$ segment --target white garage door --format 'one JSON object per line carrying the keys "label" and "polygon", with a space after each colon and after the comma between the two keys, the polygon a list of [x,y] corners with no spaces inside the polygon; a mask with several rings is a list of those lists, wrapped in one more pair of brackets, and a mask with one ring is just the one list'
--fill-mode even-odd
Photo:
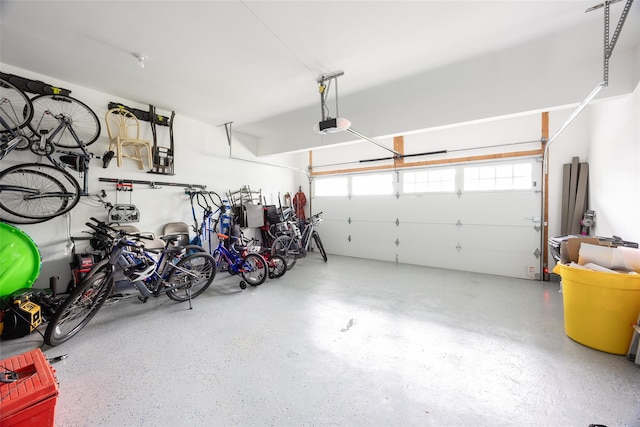
{"label": "white garage door", "polygon": [[[415,169],[314,179],[313,213],[323,212],[324,222],[318,230],[322,237],[327,252],[342,255],[531,279],[539,279],[540,270],[541,162],[531,158],[498,162],[457,165],[419,170]],[[337,196],[320,196],[343,193]]]}

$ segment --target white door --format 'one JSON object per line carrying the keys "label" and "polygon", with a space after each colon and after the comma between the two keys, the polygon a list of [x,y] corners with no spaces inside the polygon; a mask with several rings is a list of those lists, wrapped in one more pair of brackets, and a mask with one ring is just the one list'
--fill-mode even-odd
{"label": "white door", "polygon": [[[327,253],[397,262],[531,279],[538,279],[540,272],[541,163],[534,158],[479,164],[466,164],[438,167],[455,170],[455,180],[443,191],[444,184],[436,184],[437,191],[409,192],[404,183],[416,170],[406,170],[399,172],[381,172],[394,175],[394,189],[390,194],[382,195],[328,197],[314,196],[312,203],[313,213],[323,211],[324,223],[318,228]],[[527,185],[523,185],[525,178],[515,172],[508,178],[508,171],[522,170],[528,164]]]}

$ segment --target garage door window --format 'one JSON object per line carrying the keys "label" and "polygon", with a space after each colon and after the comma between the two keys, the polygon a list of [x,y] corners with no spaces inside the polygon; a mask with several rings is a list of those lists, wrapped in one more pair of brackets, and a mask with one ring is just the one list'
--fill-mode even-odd
{"label": "garage door window", "polygon": [[315,196],[348,196],[348,177],[334,177],[332,178],[325,178],[315,179],[314,182]]}
{"label": "garage door window", "polygon": [[464,168],[464,191],[512,190],[531,189],[533,180],[532,175],[532,167],[531,163],[520,163],[516,164],[509,164],[468,167]]}
{"label": "garage door window", "polygon": [[403,193],[409,193],[436,192],[455,192],[455,169],[436,169],[436,170],[405,172],[403,175]]}
{"label": "garage door window", "polygon": [[387,195],[393,193],[393,174],[389,173],[384,174],[358,175],[352,177],[352,194],[360,196],[363,195]]}

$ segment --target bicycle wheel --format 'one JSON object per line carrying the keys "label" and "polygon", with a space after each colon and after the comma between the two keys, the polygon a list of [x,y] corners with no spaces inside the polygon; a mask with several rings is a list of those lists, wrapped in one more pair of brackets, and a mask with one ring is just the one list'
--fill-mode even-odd
{"label": "bicycle wheel", "polygon": [[216,269],[215,261],[212,256],[202,252],[189,255],[178,262],[171,270],[166,280],[167,286],[178,286],[167,292],[168,297],[173,300],[182,302],[195,298],[204,292],[210,285],[215,277]]}
{"label": "bicycle wheel", "polygon": [[15,131],[22,128],[28,124],[33,116],[33,109],[31,101],[25,93],[7,81],[0,78],[0,117],[3,121],[0,121],[0,132],[11,131]]}
{"label": "bicycle wheel", "polygon": [[271,247],[271,255],[278,255],[284,258],[286,262],[287,270],[288,270],[294,267],[297,261],[298,251],[292,248],[296,241],[292,241],[291,237],[287,235],[281,235],[274,240]]}
{"label": "bicycle wheel", "polygon": [[258,286],[265,282],[268,275],[268,266],[266,260],[261,255],[254,253],[249,253],[242,261],[241,273],[244,280],[251,286]]}
{"label": "bicycle wheel", "polygon": [[42,129],[51,132],[58,128],[62,120],[67,121],[77,136],[79,141],[75,139],[69,127],[64,127],[53,137],[52,141],[56,146],[66,148],[79,148],[81,144],[88,146],[97,140],[100,134],[100,123],[96,115],[87,105],[72,97],[60,95],[40,95],[31,100],[33,107],[33,117],[29,124],[30,129],[38,136]]}
{"label": "bicycle wheel", "polygon": [[79,183],[68,173],[51,165],[45,164],[31,163],[29,164],[20,164],[6,169],[0,173],[0,209],[12,215],[41,222],[66,213],[77,205],[80,195]]}
{"label": "bicycle wheel", "polygon": [[279,278],[283,276],[287,271],[286,260],[282,256],[278,255],[272,255],[270,261],[271,265],[270,270],[270,278]]}
{"label": "bicycle wheel", "polygon": [[206,250],[202,247],[198,245],[187,244],[187,245],[182,246],[185,248],[186,254],[186,255],[190,255],[196,253],[206,253]]}
{"label": "bicycle wheel", "polygon": [[319,235],[315,230],[312,234],[312,236],[317,247],[323,258],[326,263],[327,261],[327,255]]}
{"label": "bicycle wheel", "polygon": [[110,294],[114,283],[111,273],[111,266],[108,265],[104,268],[85,280],[82,280],[79,284],[56,311],[49,323],[45,332],[45,343],[50,346],[56,346],[61,344],[68,340],[78,333],[96,314]]}

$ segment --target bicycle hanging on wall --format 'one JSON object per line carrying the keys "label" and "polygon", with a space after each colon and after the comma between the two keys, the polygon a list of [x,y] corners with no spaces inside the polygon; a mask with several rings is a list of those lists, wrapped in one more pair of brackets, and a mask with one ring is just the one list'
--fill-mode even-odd
{"label": "bicycle hanging on wall", "polygon": [[[17,164],[0,172],[0,220],[17,224],[30,224],[46,221],[66,213],[76,206],[81,196],[88,196],[88,175],[90,160],[97,157],[86,148],[98,139],[100,132],[100,124],[96,115],[86,104],[67,95],[55,94],[43,94],[31,99],[21,90],[6,80],[0,78],[0,160],[15,149],[29,149],[40,158],[45,157],[50,163],[33,162]],[[66,169],[71,169],[82,174],[82,187]],[[105,168],[114,154],[106,153],[102,158]],[[56,153],[61,154],[58,160],[52,156]]]}

